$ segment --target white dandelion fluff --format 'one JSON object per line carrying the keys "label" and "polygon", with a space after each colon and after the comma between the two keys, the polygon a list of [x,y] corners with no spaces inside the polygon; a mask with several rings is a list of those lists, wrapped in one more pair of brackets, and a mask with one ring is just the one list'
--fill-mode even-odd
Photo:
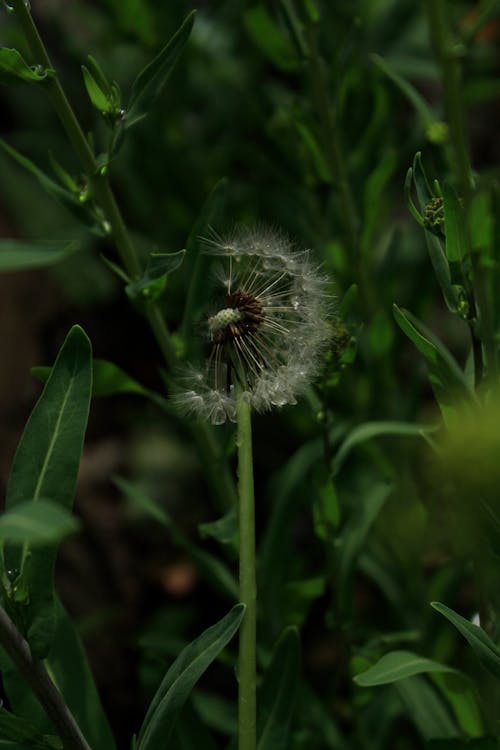
{"label": "white dandelion fluff", "polygon": [[331,298],[327,292],[328,281],[311,260],[309,251],[297,251],[286,237],[270,229],[238,229],[229,239],[215,237],[207,241],[207,253],[221,259],[218,281],[222,288],[221,302],[205,320],[210,349],[205,365],[199,370],[191,369],[183,378],[185,388],[173,396],[174,404],[182,411],[222,425],[227,419],[235,422],[237,398],[247,398],[254,410],[263,412],[273,407],[296,403],[296,399],[317,374],[323,354],[332,338],[332,329],[328,322]]}

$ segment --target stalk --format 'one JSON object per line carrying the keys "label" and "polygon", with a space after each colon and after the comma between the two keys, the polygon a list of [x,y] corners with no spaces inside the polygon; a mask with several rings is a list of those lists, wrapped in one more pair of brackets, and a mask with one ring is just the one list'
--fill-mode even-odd
{"label": "stalk", "polygon": [[238,750],[256,750],[256,564],[255,541],[255,511],[251,421],[251,407],[243,393],[238,400],[237,414],[238,430],[237,437],[238,457],[239,526],[240,548],[240,601],[246,605],[246,611],[240,628],[239,643],[238,679],[239,684],[238,705]]}
{"label": "stalk", "polygon": [[0,606],[0,643],[30,687],[52,722],[66,750],[91,750],[82,733],[74,717],[65,703],[61,694],[51,679],[42,663],[34,659],[29,646],[3,608]]}
{"label": "stalk", "polygon": [[[62,87],[57,72],[44,83],[51,99],[54,108],[62,124],[88,178],[92,192],[111,227],[110,238],[114,243],[122,263],[130,278],[139,278],[142,272],[141,264],[107,176],[101,173],[94,154]],[[226,509],[234,505],[236,494],[227,463],[221,463],[220,451],[207,426],[201,435],[199,430],[191,431],[200,455],[205,462],[208,476],[212,475],[212,466],[218,466],[219,481],[210,482],[222,507]],[[12,5],[30,50],[34,62],[50,69],[55,69],[29,9],[23,0],[12,0]],[[157,302],[149,302],[145,312],[148,322],[164,360],[171,372],[179,360],[169,330]]]}
{"label": "stalk", "polygon": [[[451,34],[446,0],[425,0],[430,33],[437,60],[440,65],[446,116],[449,128],[450,140],[453,156],[451,167],[454,173],[462,200],[465,219],[466,244],[470,248],[469,226],[468,222],[474,186],[474,181],[469,152],[462,87],[460,58],[458,45]],[[492,302],[491,275],[482,267],[480,253],[470,252],[474,293],[478,315],[480,339],[484,348],[484,352],[476,345],[474,349],[476,374],[482,372],[482,362],[478,360],[484,358],[488,380],[493,384],[497,380],[498,372]],[[471,331],[473,341],[476,334]]]}

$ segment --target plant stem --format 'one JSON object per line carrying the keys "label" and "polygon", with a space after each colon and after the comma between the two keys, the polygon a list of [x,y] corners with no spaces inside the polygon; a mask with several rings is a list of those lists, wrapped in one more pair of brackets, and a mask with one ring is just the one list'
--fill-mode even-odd
{"label": "plant stem", "polygon": [[90,747],[86,741],[76,721],[42,663],[34,659],[29,646],[3,608],[0,606],[0,643],[19,671],[23,676],[49,717],[63,743],[65,750],[90,750]]}
{"label": "plant stem", "polygon": [[[45,84],[56,112],[61,122],[89,180],[91,189],[111,228],[110,237],[114,242],[122,263],[131,278],[139,278],[142,271],[138,255],[130,236],[106,174],[100,173],[96,158],[60,83],[57,73],[53,76],[48,78]],[[215,450],[216,443],[207,426],[200,437],[200,430],[193,429],[193,435],[201,456],[206,458],[205,462],[209,470],[215,463],[220,466],[221,480],[212,484],[219,497],[224,508],[232,507],[236,494],[227,463],[221,466],[220,450]],[[29,9],[23,0],[12,0],[13,7],[31,52],[34,63],[40,64],[49,69],[54,69],[49,55],[36,26]],[[147,305],[145,313],[154,336],[167,366],[172,370],[178,360],[171,336],[158,304],[153,301]]]}
{"label": "plant stem", "polygon": [[[449,30],[450,26],[448,17],[446,0],[425,0],[431,37],[436,56],[441,66],[443,91],[453,157],[451,166],[455,174],[462,201],[465,220],[466,244],[470,249],[469,222],[470,207],[474,186],[474,181],[471,166],[465,119],[465,110],[462,93],[461,76],[461,69],[457,46]],[[479,326],[478,332],[484,348],[484,354],[480,347],[474,346],[474,356],[484,357],[487,376],[491,383],[495,383],[498,376],[498,369],[492,306],[491,277],[482,265],[480,253],[473,250],[470,253],[473,283]],[[482,363],[475,361],[475,369],[477,373],[482,372]],[[472,337],[476,335],[473,330]]]}
{"label": "plant stem", "polygon": [[256,564],[255,541],[255,512],[251,420],[251,407],[244,394],[240,394],[237,410],[238,430],[237,440],[238,450],[239,531],[240,543],[240,601],[246,605],[246,611],[240,628],[239,643],[238,679],[239,683],[238,708],[238,750],[256,750]]}

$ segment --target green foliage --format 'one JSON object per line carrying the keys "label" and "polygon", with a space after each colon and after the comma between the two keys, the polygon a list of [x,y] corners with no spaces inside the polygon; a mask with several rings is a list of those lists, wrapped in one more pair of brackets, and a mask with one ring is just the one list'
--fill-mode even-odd
{"label": "green foliage", "polygon": [[[490,750],[499,746],[500,608],[499,408],[498,389],[500,200],[494,107],[498,92],[498,2],[329,2],[318,0],[203,4],[195,15],[184,3],[129,0],[41,8],[15,0],[4,8],[0,54],[1,110],[0,271],[11,272],[4,296],[19,301],[15,316],[1,308],[6,343],[19,333],[18,311],[25,310],[27,350],[43,363],[53,358],[54,330],[82,319],[100,357],[92,360],[90,341],[79,326],[73,326],[53,367],[31,368],[45,388],[25,427],[12,467],[0,529],[2,607],[62,695],[91,748],[106,750],[123,745],[144,721],[131,746],[138,750],[238,748],[237,708],[238,670],[233,639],[243,619],[241,604],[193,641],[218,612],[238,602],[238,523],[235,430],[185,420],[168,399],[174,382],[182,389],[183,361],[193,362],[194,375],[205,372],[209,316],[228,302],[213,298],[213,280],[223,274],[205,247],[231,234],[236,224],[281,226],[330,280],[332,347],[318,357],[318,379],[301,395],[300,404],[254,418],[258,601],[258,747],[250,750]],[[47,716],[1,642],[0,662],[6,705],[0,712],[0,748],[60,748],[59,729]],[[72,507],[91,395],[93,400],[90,461],[110,437],[120,456],[75,517]],[[61,595],[85,633],[109,716],[104,712],[76,626],[55,595],[55,560],[62,540],[66,545],[57,574]],[[0,393],[7,433],[32,393],[19,386],[19,393]],[[103,676],[99,648],[127,667]],[[113,594],[91,602],[93,583],[109,585]],[[30,23],[54,49],[47,60]],[[12,349],[1,364],[8,375],[18,353]],[[20,292],[24,280],[37,279],[29,299]],[[44,299],[54,305],[53,317],[43,321]],[[67,572],[85,570],[77,586]]]}

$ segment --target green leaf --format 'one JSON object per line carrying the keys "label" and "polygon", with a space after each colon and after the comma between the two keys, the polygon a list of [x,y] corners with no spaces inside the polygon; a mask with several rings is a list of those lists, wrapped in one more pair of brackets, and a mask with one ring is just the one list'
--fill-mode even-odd
{"label": "green leaf", "polygon": [[50,266],[65,260],[70,257],[79,249],[78,243],[69,241],[44,241],[40,242],[25,240],[2,239],[0,243],[0,272],[22,270]]}
{"label": "green leaf", "polygon": [[420,117],[423,130],[427,131],[436,119],[426,101],[412,84],[395,70],[392,64],[385,59],[376,54],[372,54],[371,58],[375,65],[391,80],[392,80],[412,105],[417,113]]}
{"label": "green leaf", "polygon": [[[100,701],[83,646],[74,625],[57,597],[55,603],[56,623],[55,636],[50,650],[45,661],[47,669],[64,697],[65,702],[77,721],[83,733],[93,750],[114,750],[115,746],[114,739]],[[48,732],[53,730],[50,720],[18,671],[6,655],[2,653],[0,660],[3,684],[12,708],[23,720],[34,721],[41,731]]]}
{"label": "green leaf", "polygon": [[168,281],[168,276],[178,268],[182,263],[186,253],[185,249],[172,253],[151,253],[148,260],[145,271],[142,278],[127,285],[126,290],[127,295],[133,300],[154,301],[158,299],[165,289]]}
{"label": "green leaf", "polygon": [[458,401],[469,401],[474,398],[472,390],[463,373],[456,361],[448,350],[413,314],[393,304],[393,313],[396,321],[402,330],[415,345],[425,358],[429,373],[429,377],[435,396],[445,420],[446,421],[454,411]]}
{"label": "green leaf", "polygon": [[62,743],[58,736],[44,734],[35,726],[28,721],[23,717],[19,717],[0,706],[0,739],[3,741],[12,741],[16,743],[16,748],[21,745],[33,748],[52,750],[62,750]]}
{"label": "green leaf", "polygon": [[76,195],[65,189],[58,183],[50,178],[29,159],[17,151],[0,138],[0,147],[13,159],[21,166],[29,172],[34,175],[44,190],[59,202],[79,220],[87,224],[89,223],[88,212],[86,205],[78,200]]}
{"label": "green leaf", "polygon": [[108,93],[103,90],[88,69],[84,66],[82,66],[82,70],[85,86],[90,99],[94,107],[103,114],[112,114],[116,109],[114,104],[110,98]]}
{"label": "green leaf", "polygon": [[133,509],[142,515],[153,519],[166,527],[173,543],[185,549],[198,567],[200,573],[206,581],[216,589],[225,595],[232,601],[237,601],[239,590],[237,582],[228,567],[217,557],[193,544],[174,522],[165,509],[153,500],[133,484],[120,477],[114,477],[114,483],[123,492]]}
{"label": "green leaf", "polygon": [[145,117],[160,95],[165,84],[188,40],[194,23],[195,11],[192,11],[186,18],[178,30],[160,52],[138,75],[133,83],[126,121],[126,127],[130,127]]}
{"label": "green leaf", "polygon": [[298,69],[299,63],[293,46],[288,35],[276,24],[263,4],[257,4],[244,13],[244,21],[246,29],[254,44],[268,60],[281,70],[288,72]]}
{"label": "green leaf", "polygon": [[487,669],[496,677],[500,680],[500,650],[490,638],[483,629],[464,618],[445,605],[439,602],[432,602],[431,606],[437,611],[449,620],[469,643],[481,663]]}
{"label": "green leaf", "polygon": [[474,685],[470,679],[460,672],[452,672],[450,673],[433,673],[432,679],[446,699],[453,710],[457,722],[463,731],[470,737],[481,737],[484,733],[484,724],[478,695]]}
{"label": "green leaf", "polygon": [[355,447],[369,440],[382,437],[408,437],[421,438],[424,432],[433,431],[435,428],[429,426],[395,421],[382,421],[378,422],[368,422],[358,425],[351,430],[339,447],[335,455],[332,467],[332,475],[336,477],[350,453]]}
{"label": "green leaf", "polygon": [[80,528],[79,521],[69,512],[49,500],[39,499],[35,502],[27,501],[20,504],[0,516],[0,539],[4,542],[28,543],[34,546],[48,544],[60,541]]}
{"label": "green leaf", "polygon": [[138,737],[137,750],[155,750],[159,747],[166,747],[181,708],[187,699],[193,687],[201,676],[234,636],[238,629],[244,614],[245,605],[239,604],[232,608],[230,612],[215,625],[211,627],[184,649],[167,672],[149,707]]}
{"label": "green leaf", "polygon": [[207,538],[211,538],[215,539],[222,544],[226,544],[235,547],[238,536],[238,515],[235,507],[233,507],[222,517],[215,521],[202,523],[198,525],[199,534],[202,539]]}
{"label": "green leaf", "polygon": [[446,182],[443,187],[443,195],[445,219],[446,253],[449,262],[461,262],[465,259],[467,252],[467,248],[465,242],[465,226],[463,218],[463,209],[453,187]]}
{"label": "green leaf", "polygon": [[32,66],[28,65],[21,55],[16,49],[12,49],[0,47],[0,83],[10,83],[13,77],[28,83],[39,83],[54,75],[55,71],[51,69],[45,69],[41,66]]}
{"label": "green leaf", "polygon": [[[70,509],[72,505],[88,416],[91,390],[91,345],[84,331],[75,325],[70,331],[60,351],[48,381],[28,420],[15,455],[7,488],[6,511],[14,511],[28,500],[35,502],[46,498],[63,508]],[[26,543],[22,545],[8,545],[4,552],[5,569],[22,575],[26,559],[31,556],[28,577],[29,601],[23,614],[27,627],[28,640],[37,657],[43,658],[49,650],[54,628],[54,605],[53,572],[58,544],[33,549]]]}
{"label": "green leaf", "polygon": [[362,673],[357,675],[353,679],[360,687],[369,687],[379,685],[389,684],[408,677],[418,674],[432,672],[454,672],[454,670],[433,660],[425,658],[413,652],[398,650],[386,654],[380,658],[378,662]]}
{"label": "green leaf", "polygon": [[429,740],[435,738],[460,738],[460,732],[456,724],[451,717],[441,697],[434,688],[425,678],[418,674],[395,683],[394,688],[399,694],[405,706],[408,715],[420,732],[424,739]]}
{"label": "green leaf", "polygon": [[[93,359],[92,366],[92,397],[105,397],[117,394],[136,394],[145,396],[149,396],[149,391],[137,381],[116,365],[108,360],[98,359]],[[36,366],[31,369],[31,374],[43,383],[47,381],[53,368],[45,366]]]}
{"label": "green leaf", "polygon": [[295,707],[300,668],[300,646],[297,628],[290,627],[283,632],[276,644],[271,661],[264,676],[258,699],[258,750],[286,750],[289,746],[289,737],[290,727]]}

